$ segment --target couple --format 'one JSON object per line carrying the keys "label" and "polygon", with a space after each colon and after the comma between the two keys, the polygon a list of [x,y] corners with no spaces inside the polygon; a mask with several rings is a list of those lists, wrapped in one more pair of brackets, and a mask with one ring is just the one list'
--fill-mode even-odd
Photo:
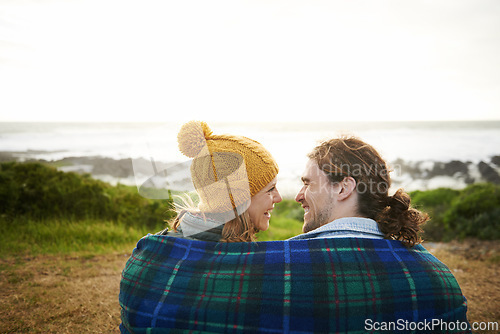
{"label": "couple", "polygon": [[274,204],[282,200],[276,185],[278,166],[269,152],[258,142],[241,136],[214,135],[205,122],[189,122],[182,127],[178,136],[179,147],[182,153],[192,158],[191,174],[200,202],[196,209],[182,208],[172,225],[172,229],[142,238],[123,270],[119,298],[122,309],[121,333],[214,332],[305,332],[368,332],[372,331],[471,332],[466,317],[467,304],[458,284],[448,268],[419,245],[421,225],[428,219],[426,215],[410,207],[410,197],[401,190],[389,197],[390,178],[386,164],[374,148],[358,139],[342,138],[326,141],[312,149],[302,177],[303,186],[295,198],[304,208],[304,233],[285,241],[253,242],[258,231],[267,229]]}

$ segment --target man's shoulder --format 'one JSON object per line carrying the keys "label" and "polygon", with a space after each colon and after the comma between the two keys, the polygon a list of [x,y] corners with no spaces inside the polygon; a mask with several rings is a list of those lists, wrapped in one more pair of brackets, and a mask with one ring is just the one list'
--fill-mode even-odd
{"label": "man's shoulder", "polygon": [[314,230],[291,238],[289,240],[309,239],[320,238],[333,238],[356,237],[375,239],[383,239],[384,235],[380,230],[376,221],[370,218],[358,217],[343,217],[321,226]]}

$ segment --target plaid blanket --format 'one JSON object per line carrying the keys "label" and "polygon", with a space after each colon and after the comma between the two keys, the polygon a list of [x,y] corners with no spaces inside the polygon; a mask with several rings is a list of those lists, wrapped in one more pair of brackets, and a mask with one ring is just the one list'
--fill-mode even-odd
{"label": "plaid blanket", "polygon": [[[119,299],[122,310],[122,323],[119,327],[123,333],[174,333],[193,332],[280,333],[341,332],[364,333],[387,329],[404,332],[415,329],[419,332],[470,332],[466,316],[467,305],[457,282],[448,268],[420,245],[408,250],[399,241],[356,238],[334,238],[248,243],[219,243],[182,239],[168,236],[148,235],[139,241],[122,274]],[[440,322],[440,327],[430,327],[431,322],[436,325]]]}

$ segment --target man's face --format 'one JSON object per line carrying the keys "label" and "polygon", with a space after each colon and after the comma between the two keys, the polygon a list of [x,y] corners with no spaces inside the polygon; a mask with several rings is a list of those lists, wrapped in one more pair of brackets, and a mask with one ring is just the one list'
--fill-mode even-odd
{"label": "man's face", "polygon": [[304,210],[304,219],[303,232],[305,233],[313,230],[334,220],[334,209],[335,189],[339,184],[332,184],[329,180],[327,174],[322,171],[314,160],[309,160],[302,177],[303,186],[297,195],[295,199],[297,202],[301,203]]}

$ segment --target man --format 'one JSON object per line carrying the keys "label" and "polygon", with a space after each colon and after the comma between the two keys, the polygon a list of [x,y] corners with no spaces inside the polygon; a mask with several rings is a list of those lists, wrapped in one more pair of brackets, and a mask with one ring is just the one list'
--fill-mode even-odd
{"label": "man", "polygon": [[398,239],[410,247],[421,242],[419,234],[422,230],[420,226],[428,220],[428,216],[410,207],[410,197],[401,188],[392,196],[387,195],[391,183],[387,164],[373,147],[356,138],[351,138],[334,139],[326,141],[314,148],[308,156],[310,159],[307,164],[302,179],[304,185],[295,198],[301,204],[305,211],[304,217],[303,234],[291,239],[305,239],[321,237],[360,237],[378,239]]}
{"label": "man", "polygon": [[[408,331],[415,330],[419,332],[471,332],[466,316],[467,305],[458,284],[448,268],[418,244],[422,241],[420,237],[421,227],[428,219],[427,215],[410,207],[410,197],[401,188],[392,196],[387,195],[391,184],[387,164],[373,147],[356,138],[342,137],[323,142],[312,150],[302,177],[303,185],[295,199],[304,209],[303,233],[288,240],[336,240],[333,245],[337,256],[332,258],[333,277],[329,277],[335,287],[336,314],[346,314],[338,318],[335,330],[346,331],[358,331],[363,317],[365,331]],[[348,314],[359,314],[358,318],[349,318]]]}

